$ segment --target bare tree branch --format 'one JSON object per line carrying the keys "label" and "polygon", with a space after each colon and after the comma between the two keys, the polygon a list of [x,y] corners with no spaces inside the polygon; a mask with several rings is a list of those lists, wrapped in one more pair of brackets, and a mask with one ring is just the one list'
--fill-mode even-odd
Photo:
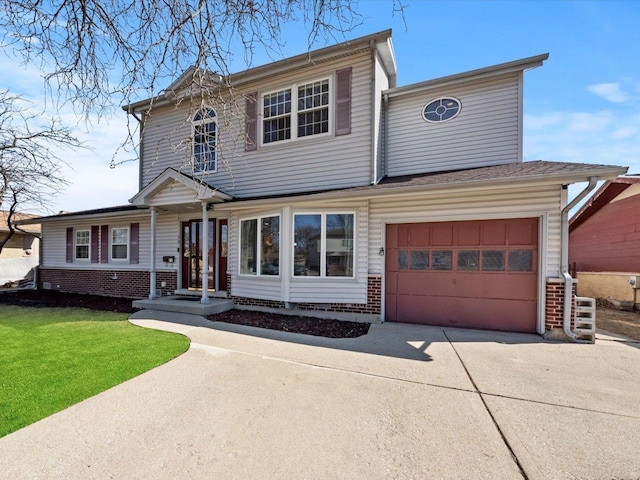
{"label": "bare tree branch", "polygon": [[[222,0],[213,2],[204,0],[1,0],[0,30],[4,32],[3,43],[13,46],[28,63],[39,59],[47,73],[47,83],[58,99],[70,101],[86,116],[114,107],[114,102],[129,103],[137,98],[155,96],[165,82],[170,82],[191,66],[226,76],[236,56],[251,68],[256,49],[260,47],[274,57],[280,53],[285,41],[285,26],[294,22],[303,23],[308,32],[308,49],[320,39],[342,39],[363,21],[357,10],[358,2],[347,0]],[[390,13],[404,14],[403,0],[390,0]]]}
{"label": "bare tree branch", "polygon": [[81,142],[72,135],[69,129],[63,127],[56,119],[47,119],[43,124],[41,116],[29,112],[21,103],[21,99],[5,91],[0,93],[0,208],[8,204],[7,226],[10,234],[0,242],[0,252],[15,230],[11,222],[19,209],[31,207],[45,208],[51,198],[57,194],[67,183],[61,173],[61,167],[66,164],[60,157],[60,149],[83,147]]}

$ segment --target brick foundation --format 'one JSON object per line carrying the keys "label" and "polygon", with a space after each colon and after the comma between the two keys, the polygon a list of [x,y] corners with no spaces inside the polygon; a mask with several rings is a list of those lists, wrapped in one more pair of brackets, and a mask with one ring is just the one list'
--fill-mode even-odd
{"label": "brick foundation", "polygon": [[[150,273],[145,271],[95,270],[41,269],[39,271],[39,288],[43,288],[43,284],[49,282],[51,290],[58,290],[62,292],[99,295],[115,297],[138,298],[146,298],[149,294]],[[156,275],[156,289],[164,295],[171,295],[177,289],[177,272],[164,272],[158,271]],[[166,282],[166,287],[161,287],[161,282]]]}
{"label": "brick foundation", "polygon": [[[548,279],[546,285],[545,325],[545,335],[552,338],[565,336],[563,330],[564,302],[564,295],[565,285],[563,279]],[[572,293],[575,297],[576,288],[576,284],[574,280]],[[570,326],[573,328],[573,319]],[[572,319],[573,317],[573,306],[572,308]]]}
{"label": "brick foundation", "polygon": [[[362,304],[326,303],[296,303],[295,308],[300,310],[357,314],[376,315],[381,315],[381,277],[377,276],[368,276],[367,303]],[[242,306],[281,309],[285,308],[285,302],[280,301],[256,299],[244,297],[231,296],[235,304]],[[229,288],[232,280],[228,277]]]}

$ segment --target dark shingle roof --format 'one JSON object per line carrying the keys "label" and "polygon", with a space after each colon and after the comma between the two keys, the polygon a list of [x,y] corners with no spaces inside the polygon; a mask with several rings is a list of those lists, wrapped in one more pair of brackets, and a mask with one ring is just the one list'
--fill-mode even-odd
{"label": "dark shingle roof", "polygon": [[543,161],[530,161],[496,166],[475,168],[455,171],[400,177],[388,177],[384,179],[377,185],[368,188],[382,189],[400,186],[421,186],[468,183],[480,183],[484,182],[528,180],[565,177],[569,179],[581,175],[587,176],[609,175],[616,170],[626,171],[626,167],[593,164]]}

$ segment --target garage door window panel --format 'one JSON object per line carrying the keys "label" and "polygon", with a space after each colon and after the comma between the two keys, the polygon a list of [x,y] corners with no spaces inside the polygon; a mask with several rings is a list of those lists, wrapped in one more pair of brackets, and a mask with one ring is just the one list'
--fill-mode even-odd
{"label": "garage door window panel", "polygon": [[508,257],[508,270],[511,272],[533,272],[533,250],[514,250],[509,252]]}
{"label": "garage door window panel", "polygon": [[497,250],[487,250],[482,252],[482,271],[505,271],[505,252]]}
{"label": "garage door window panel", "polygon": [[411,259],[410,268],[413,270],[429,270],[429,251],[415,250],[411,252]]}
{"label": "garage door window panel", "polygon": [[399,251],[398,252],[398,270],[406,270],[408,267],[408,252],[403,250]]}
{"label": "garage door window panel", "polygon": [[433,250],[432,253],[432,270],[448,271],[452,270],[452,250]]}
{"label": "garage door window panel", "polygon": [[465,271],[478,271],[480,262],[479,261],[479,250],[462,250],[458,252],[458,270]]}

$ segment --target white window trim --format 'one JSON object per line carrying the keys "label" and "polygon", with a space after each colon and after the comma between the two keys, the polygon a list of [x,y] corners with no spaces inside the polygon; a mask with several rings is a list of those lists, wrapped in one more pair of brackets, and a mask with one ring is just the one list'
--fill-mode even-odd
{"label": "white window trim", "polygon": [[[309,139],[333,136],[335,125],[335,74],[330,74],[286,85],[271,89],[260,93],[259,97],[260,101],[258,115],[259,124],[258,131],[258,146],[263,147],[271,147],[275,145],[281,145],[299,141],[304,141]],[[298,87],[313,83],[323,81],[327,79],[329,83],[328,118],[328,131],[325,133],[298,137]],[[265,143],[264,140],[264,122],[267,120],[264,116],[264,97],[277,92],[291,89],[292,95],[292,106],[290,114],[291,118],[291,138],[287,140],[283,140]]]}
{"label": "white window trim", "polygon": [[[191,116],[190,123],[191,121],[191,137],[192,141],[191,152],[191,156],[194,173],[217,173],[217,169],[219,156],[219,134],[218,113],[216,109],[209,105],[204,105],[199,108]],[[202,170],[196,168],[196,159],[194,155],[196,126],[203,126],[210,123],[216,123],[215,138],[215,147],[214,154],[215,158],[214,163],[214,168],[211,170]],[[212,119],[210,118],[196,122],[193,117],[199,112],[206,111],[211,110],[215,113],[215,117]]]}
{"label": "white window trim", "polygon": [[[238,240],[238,275],[243,277],[252,278],[261,277],[279,279],[282,275],[281,261],[279,261],[278,275],[267,275],[261,273],[261,220],[265,218],[279,217],[279,225],[278,234],[280,239],[279,250],[279,258],[282,257],[282,217],[280,213],[275,213],[258,216],[252,216],[239,219],[238,226],[239,233]],[[256,240],[257,244],[256,253],[256,273],[242,273],[242,236],[243,222],[252,220],[256,220],[257,224],[256,233]]]}
{"label": "white window trim", "polygon": [[[328,210],[324,211],[297,211],[293,213],[291,227],[291,242],[290,246],[291,250],[291,277],[296,280],[301,279],[308,279],[313,281],[313,279],[352,280],[357,277],[357,265],[358,245],[357,241],[358,219],[356,211]],[[353,255],[352,276],[330,276],[326,275],[326,219],[327,215],[346,215],[348,214],[353,215]],[[295,217],[299,215],[321,215],[321,233],[320,276],[311,276],[295,275],[294,269],[295,267]]]}
{"label": "white window trim", "polygon": [[[109,256],[110,262],[119,263],[117,262],[125,263],[129,261],[130,257],[130,234],[131,234],[129,226],[116,226],[118,225],[110,227],[109,232]],[[113,230],[127,230],[127,239],[126,244],[122,244],[118,243],[114,244],[113,241]],[[126,258],[113,258],[113,245],[126,245],[127,249],[127,253]]]}
{"label": "white window trim", "polygon": [[[74,261],[77,262],[89,263],[91,260],[91,229],[87,228],[87,229],[81,228],[83,229],[74,229]],[[88,235],[88,242],[86,245],[88,248],[88,253],[87,258],[82,258],[77,256],[77,246],[84,246],[85,244],[77,244],[78,237],[78,233],[87,231]]]}

